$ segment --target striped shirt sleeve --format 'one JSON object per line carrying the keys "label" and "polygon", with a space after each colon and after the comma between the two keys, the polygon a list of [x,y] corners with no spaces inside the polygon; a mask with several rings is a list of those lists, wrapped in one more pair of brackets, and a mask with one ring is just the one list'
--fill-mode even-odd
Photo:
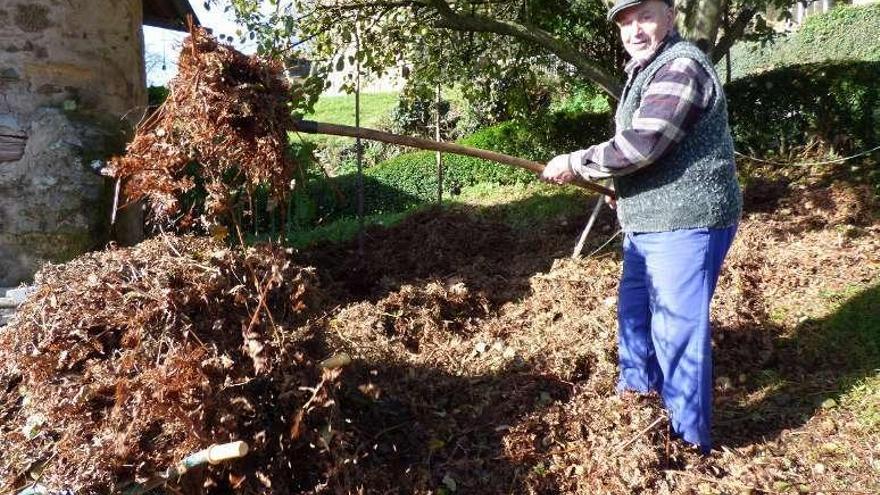
{"label": "striped shirt sleeve", "polygon": [[653,163],[663,156],[672,146],[680,142],[713,101],[714,89],[710,76],[698,62],[689,58],[676,58],[660,68],[646,89],[641,104],[633,116],[631,127],[615,134],[612,139],[573,154],[572,160],[574,171],[582,176],[593,179],[629,174]]}

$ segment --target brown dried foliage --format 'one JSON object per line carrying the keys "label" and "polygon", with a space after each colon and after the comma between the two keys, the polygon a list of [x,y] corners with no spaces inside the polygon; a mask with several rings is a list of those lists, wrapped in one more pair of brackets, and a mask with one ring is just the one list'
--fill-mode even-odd
{"label": "brown dried foliage", "polygon": [[[249,471],[248,483],[261,484],[252,474],[271,461],[293,439],[273,439],[268,428],[285,429],[311,394],[298,388],[316,385],[321,375],[308,351],[313,335],[290,330],[305,319],[317,302],[313,271],[293,265],[283,250],[264,247],[241,253],[203,239],[163,237],[147,241],[136,247],[86,255],[64,265],[49,265],[38,274],[39,291],[26,302],[0,338],[0,377],[8,400],[4,425],[0,433],[5,452],[0,462],[0,479],[5,487],[22,486],[34,462],[48,461],[39,481],[56,489],[67,486],[79,493],[108,492],[131,480],[144,481],[185,456],[211,444],[243,439],[256,450],[247,463],[234,465],[229,472],[213,471],[213,483],[229,486],[229,475]],[[40,419],[36,437],[28,441],[22,429],[28,420]],[[326,399],[326,390],[320,390],[315,403]]]}
{"label": "brown dried foliage", "polygon": [[[369,232],[371,240],[362,273],[377,271],[369,291],[357,283],[342,284],[339,290],[380,295],[373,301],[357,299],[326,320],[328,341],[362,359],[364,366],[345,371],[342,396],[362,397],[370,406],[341,406],[355,429],[371,432],[343,443],[355,447],[347,455],[358,454],[358,466],[348,466],[343,493],[375,492],[431,493],[449,476],[461,493],[618,493],[649,492],[658,486],[659,470],[665,463],[665,416],[656,398],[619,398],[614,391],[617,373],[613,297],[619,266],[615,259],[560,260],[540,266],[569,249],[568,241],[577,236],[571,227],[562,231],[536,230],[516,236],[503,225],[456,210],[440,212],[433,210],[416,215],[390,230]],[[344,264],[322,267],[321,277],[336,279],[352,269]],[[691,454],[679,444],[672,444],[669,456],[677,460]],[[494,237],[506,241],[491,246],[481,240]],[[317,255],[330,259],[335,251],[322,249]],[[424,264],[414,262],[432,253]]]}
{"label": "brown dried foliage", "polygon": [[[848,412],[818,410],[802,400],[827,396],[840,382],[844,362],[831,348],[819,347],[819,357],[805,350],[823,327],[803,319],[822,318],[834,310],[823,293],[853,286],[874,287],[880,279],[879,221],[862,187],[841,183],[815,190],[790,186],[764,196],[773,207],[761,208],[755,195],[721,275],[714,308],[716,345],[716,438],[720,449],[704,459],[667,435],[667,419],[656,397],[617,396],[615,290],[621,266],[615,253],[582,260],[565,260],[578,229],[577,222],[516,232],[491,218],[463,210],[426,210],[390,229],[370,230],[364,258],[356,262],[355,245],[324,246],[306,255],[319,266],[315,275],[321,279],[323,315],[302,320],[315,311],[290,312],[290,321],[280,309],[290,297],[269,297],[268,305],[281,332],[264,321],[251,333],[257,347],[249,346],[241,331],[256,311],[263,275],[248,285],[248,271],[239,266],[228,290],[238,295],[219,304],[237,315],[237,331],[229,331],[235,365],[223,372],[233,376],[231,386],[204,379],[205,371],[184,360],[162,358],[172,346],[153,346],[166,370],[136,360],[153,390],[168,390],[168,402],[155,401],[155,411],[140,411],[133,400],[114,410],[117,399],[145,393],[125,370],[126,360],[138,359],[118,345],[118,353],[102,355],[100,349],[109,349],[101,332],[88,333],[89,367],[112,367],[128,389],[105,386],[106,403],[93,402],[79,411],[99,419],[110,439],[128,434],[128,423],[142,424],[123,409],[135,405],[140,414],[157,414],[182,402],[215,414],[188,418],[199,429],[254,442],[248,458],[227,468],[212,468],[200,482],[207,481],[209,490],[274,493],[779,493],[804,487],[825,492],[863,486],[866,493],[878,488],[872,465],[878,457],[878,432],[866,432]],[[84,420],[63,417],[66,422],[30,442],[23,442],[19,429],[33,411],[52,411],[72,402],[77,390],[64,383],[85,381],[78,373],[89,368],[43,367],[42,381],[27,382],[29,374],[8,368],[0,381],[0,414],[4,414],[3,441],[12,442],[14,457],[4,460],[2,475],[19,474],[35,456],[26,455],[30,448],[47,455],[54,448],[45,480],[68,484],[81,478],[115,482],[133,474],[131,468],[114,462],[117,443],[89,447],[88,456],[60,450],[57,442],[89,429]],[[123,262],[93,263],[39,294],[25,313],[32,322],[18,322],[16,329],[32,327],[52,318],[61,301],[83,301],[82,312],[102,315],[103,305],[127,291],[130,305],[150,302],[125,288],[126,266],[141,258],[161,271],[168,264],[138,252]],[[167,438],[161,442],[175,454],[158,458],[157,449],[134,453],[127,463],[160,466],[199,444],[168,420],[178,439]],[[14,351],[0,354],[6,364],[14,358],[31,363],[34,348],[26,331],[24,337],[4,335],[0,349],[15,343]],[[355,359],[337,374],[319,374],[314,361],[339,351],[346,351]],[[191,328],[207,328],[215,316],[200,302],[198,312],[169,306],[163,315],[190,314]],[[169,239],[199,273],[216,262],[208,255],[196,255]],[[280,282],[268,294],[313,294],[312,285]],[[105,318],[139,315],[138,306],[112,306]],[[77,335],[90,327],[66,323],[75,330],[62,342],[71,350],[81,347]],[[199,386],[183,387],[170,378],[172,366]],[[266,372],[246,351],[264,345]],[[766,390],[767,373],[783,378],[778,390]],[[57,319],[72,322],[92,319],[66,310]],[[216,397],[195,396],[200,387],[214,387]],[[254,253],[251,265],[264,266],[265,252]],[[612,228],[605,216],[596,227],[600,233]],[[21,390],[28,399],[26,404],[14,404]],[[179,290],[179,284],[161,283],[163,290]],[[130,420],[106,423],[113,413]],[[89,282],[88,272],[107,284]],[[189,330],[211,347],[203,333]],[[146,294],[167,294],[158,289],[143,290]],[[159,241],[152,247],[170,255]],[[52,405],[35,406],[32,397]],[[771,317],[782,307],[792,312]],[[19,372],[21,384],[7,376]],[[247,295],[244,307],[234,299]]]}
{"label": "brown dried foliage", "polygon": [[[290,86],[283,75],[280,63],[255,56],[245,56],[228,45],[220,43],[202,28],[192,28],[190,36],[184,40],[178,67],[178,75],[169,83],[169,95],[163,105],[140,125],[124,156],[115,158],[110,162],[110,174],[122,182],[129,202],[146,196],[157,219],[167,220],[179,212],[181,195],[194,189],[197,177],[207,193],[204,208],[208,221],[228,213],[239,192],[250,194],[257,185],[267,185],[272,197],[279,205],[283,203],[297,165],[287,154],[287,131],[292,129]],[[192,208],[179,219],[180,227],[190,226],[202,212]]]}

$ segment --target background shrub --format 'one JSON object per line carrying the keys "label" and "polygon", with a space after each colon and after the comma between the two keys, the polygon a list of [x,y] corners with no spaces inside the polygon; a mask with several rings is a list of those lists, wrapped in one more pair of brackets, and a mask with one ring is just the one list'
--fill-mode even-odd
{"label": "background shrub", "polygon": [[[534,121],[509,121],[483,129],[458,142],[463,145],[500,152],[537,161],[544,162],[556,154],[587,146],[608,137],[610,122],[609,114],[572,113],[558,112]],[[366,170],[364,176],[365,214],[396,212],[436,200],[438,187],[435,154],[430,151],[417,151],[402,154]],[[528,183],[538,178],[532,172],[471,157],[449,154],[444,154],[444,195],[456,194],[461,188],[481,183],[491,183],[505,185]],[[353,172],[325,180],[313,180],[299,193],[313,203],[311,209],[316,215],[313,221],[319,223],[357,215],[357,176]]]}
{"label": "background shrub", "polygon": [[880,87],[878,81],[880,62],[847,62],[828,64],[810,64],[785,67],[756,76],[737,80],[726,87],[731,119],[731,126],[737,148],[755,154],[785,153],[793,147],[806,145],[817,140],[839,152],[859,151],[878,145],[878,125],[880,121]]}
{"label": "background shrub", "polygon": [[607,113],[613,110],[611,98],[606,92],[597,86],[591,83],[582,83],[573,85],[565,91],[558,95],[556,100],[551,103],[550,110],[556,112],[563,112],[576,114],[583,113]]}
{"label": "background shrub", "polygon": [[148,104],[151,107],[157,107],[163,103],[167,97],[169,93],[168,87],[162,86],[150,86],[147,88]]}
{"label": "background shrub", "polygon": [[[796,32],[786,35],[781,33],[769,41],[738,42],[732,49],[732,78],[735,79],[788,65],[850,60],[869,61],[880,61],[880,4],[876,4],[862,6],[840,5],[828,12],[809,16]],[[718,63],[719,73],[723,75],[725,63]]]}
{"label": "background shrub", "polygon": [[392,109],[387,128],[392,133],[434,138],[434,124],[438,107],[440,116],[440,134],[442,140],[449,140],[450,132],[456,127],[457,116],[450,112],[451,108],[451,101],[442,98],[438,104],[433,95],[405,95],[400,97],[396,106]]}

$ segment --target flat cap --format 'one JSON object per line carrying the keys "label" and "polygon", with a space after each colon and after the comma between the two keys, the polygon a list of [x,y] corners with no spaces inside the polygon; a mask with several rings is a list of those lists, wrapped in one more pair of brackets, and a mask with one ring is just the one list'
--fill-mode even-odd
{"label": "flat cap", "polygon": [[[625,9],[629,7],[637,5],[648,1],[650,0],[616,0],[614,4],[610,7],[607,16],[608,21],[613,21],[615,16],[620,12]],[[671,7],[673,6],[673,0],[661,0],[665,3]]]}

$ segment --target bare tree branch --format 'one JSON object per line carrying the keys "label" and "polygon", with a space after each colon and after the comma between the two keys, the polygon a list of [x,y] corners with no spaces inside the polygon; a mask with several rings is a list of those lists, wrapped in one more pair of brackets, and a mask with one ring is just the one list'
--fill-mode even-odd
{"label": "bare tree branch", "polygon": [[359,10],[379,8],[392,8],[407,7],[412,5],[419,4],[419,2],[408,0],[402,0],[398,1],[382,1],[358,2],[346,2],[334,3],[324,2],[316,9],[325,10],[337,10],[342,11]]}
{"label": "bare tree branch", "polygon": [[308,42],[316,37],[321,33],[317,33],[300,40],[292,40],[288,45],[286,49],[287,51],[291,51],[299,46],[304,44]]}

